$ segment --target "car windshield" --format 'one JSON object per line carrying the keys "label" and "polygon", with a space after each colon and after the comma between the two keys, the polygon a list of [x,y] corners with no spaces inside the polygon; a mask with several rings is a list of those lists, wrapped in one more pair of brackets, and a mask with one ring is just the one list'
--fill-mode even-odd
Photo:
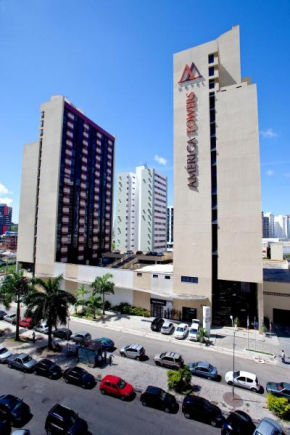
{"label": "car windshield", "polygon": [[233,373],[234,378],[238,377],[239,375],[240,377],[240,371],[237,371]]}
{"label": "car windshield", "polygon": [[22,359],[23,364],[24,363],[27,363],[31,361],[33,359],[28,355],[26,356]]}
{"label": "car windshield", "polygon": [[22,401],[18,399],[15,403],[13,409],[15,411],[21,408],[23,403]]}
{"label": "car windshield", "polygon": [[278,383],[278,390],[283,390],[284,388],[284,384],[282,383]]}
{"label": "car windshield", "polygon": [[196,333],[197,331],[197,329],[193,328],[191,328],[190,331],[190,333]]}
{"label": "car windshield", "polygon": [[167,394],[165,391],[161,390],[160,395],[161,399],[164,400],[166,398]]}
{"label": "car windshield", "polygon": [[184,330],[184,328],[182,327],[177,327],[176,331],[179,332],[183,332]]}
{"label": "car windshield", "polygon": [[214,369],[214,367],[213,366],[209,364],[208,369],[210,370],[208,371],[213,371]]}
{"label": "car windshield", "polygon": [[126,385],[126,382],[124,380],[120,379],[117,384],[120,389],[124,389]]}
{"label": "car windshield", "polygon": [[210,402],[206,401],[204,402],[204,406],[207,410],[211,411],[212,409],[212,404]]}
{"label": "car windshield", "polygon": [[78,417],[77,418],[77,414],[72,411],[71,410],[70,419],[70,424],[73,424],[73,426],[76,422]]}
{"label": "car windshield", "polygon": [[0,355],[7,352],[8,351],[7,348],[1,348],[0,351]]}

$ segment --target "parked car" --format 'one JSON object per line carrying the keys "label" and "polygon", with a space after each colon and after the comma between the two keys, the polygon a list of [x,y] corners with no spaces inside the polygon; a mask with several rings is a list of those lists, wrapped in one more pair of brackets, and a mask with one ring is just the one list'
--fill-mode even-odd
{"label": "parked car", "polygon": [[186,324],[181,324],[177,326],[174,332],[174,338],[179,339],[184,339],[186,336],[188,332],[188,325]]}
{"label": "parked car", "polygon": [[19,320],[19,326],[29,329],[33,328],[31,324],[32,320],[31,318],[24,318]]}
{"label": "parked car", "polygon": [[200,321],[198,319],[194,319],[193,318],[192,323],[189,329],[189,334],[188,336],[189,340],[193,341],[197,341],[198,339],[198,333],[200,326]]}
{"label": "parked car", "polygon": [[91,338],[91,334],[85,331],[83,331],[75,333],[70,336],[70,340],[71,340],[77,343],[84,343],[90,341],[92,337]]}
{"label": "parked car", "polygon": [[145,354],[145,350],[143,346],[139,344],[130,344],[132,345],[127,345],[122,347],[120,350],[120,355],[124,357],[127,357],[132,358],[138,360],[144,358]]}
{"label": "parked car", "polygon": [[[285,383],[283,382],[279,383],[273,382],[268,382],[266,386],[266,391],[278,397],[283,397],[288,399],[289,401],[290,399],[290,383]],[[1,354],[0,356],[1,358]]]}
{"label": "parked car", "polygon": [[8,415],[5,406],[3,410],[3,405],[1,405],[0,408],[0,434],[3,435],[10,435],[11,433],[11,429],[10,416]]}
{"label": "parked car", "polygon": [[252,435],[281,435],[283,434],[283,430],[281,425],[276,421],[270,418],[263,418],[260,422],[255,431]]}
{"label": "parked car", "polygon": [[105,376],[100,384],[100,390],[102,394],[110,394],[120,398],[122,400],[128,399],[134,395],[134,390],[132,385],[128,383],[127,383],[122,379],[119,377],[110,375],[106,375],[108,376]]}
{"label": "parked car", "polygon": [[3,319],[4,320],[12,324],[15,324],[16,322],[16,314],[14,313],[9,313],[5,315]]}
{"label": "parked car", "polygon": [[128,251],[124,252],[124,255],[129,255],[130,253],[130,255],[134,253],[133,250],[126,250]]}
{"label": "parked car", "polygon": [[112,251],[114,252],[112,253],[116,254],[120,254],[120,250],[116,249]]}
{"label": "parked car", "polygon": [[167,351],[169,352],[164,352],[160,354],[155,355],[154,360],[156,365],[158,366],[162,366],[167,367],[173,369],[178,369],[184,365],[184,361],[180,354],[173,352],[171,352]]}
{"label": "parked car", "polygon": [[29,435],[31,434],[30,430],[24,429],[20,429],[22,430],[13,431],[12,435]]}
{"label": "parked car", "polygon": [[29,418],[30,414],[30,407],[22,400],[13,395],[7,394],[9,395],[0,395],[0,402],[1,412],[3,413],[7,412],[7,417],[10,418],[11,424],[14,426],[21,426],[24,421]]}
{"label": "parked car", "polygon": [[194,375],[207,378],[208,379],[216,380],[218,377],[218,373],[217,368],[206,362],[200,361],[198,362],[192,363],[188,363],[188,366],[192,375]]}
{"label": "parked car", "polygon": [[20,353],[22,354],[13,354],[9,357],[7,359],[7,363],[9,368],[14,368],[20,370],[21,370],[25,373],[28,372],[32,372],[36,362],[31,356],[24,353]]}
{"label": "parked car", "polygon": [[223,425],[221,431],[221,435],[252,435],[256,427],[253,422],[250,416],[242,411],[238,410],[229,414],[229,415]]}
{"label": "parked car", "polygon": [[88,372],[84,369],[76,366],[77,367],[70,368],[65,370],[63,376],[64,379],[66,383],[71,383],[82,387],[83,388],[88,388],[94,386],[96,383],[94,376]]}
{"label": "parked car", "polygon": [[4,318],[7,314],[5,311],[0,310],[0,320],[3,320]]}
{"label": "parked car", "polygon": [[34,331],[35,330],[41,333],[48,334],[49,330],[49,326],[47,322],[43,322],[38,325],[34,327]]}
{"label": "parked car", "polygon": [[136,250],[136,255],[142,255],[145,253],[143,251],[139,250],[137,252]]}
{"label": "parked car", "polygon": [[12,352],[2,345],[0,345],[0,363],[6,363],[8,357],[12,355]]}
{"label": "parked car", "polygon": [[88,425],[86,421],[78,416],[78,414],[69,408],[63,406],[59,404],[55,404],[48,413],[45,424],[45,429],[47,433],[52,435],[56,434],[71,435],[69,434],[78,435],[84,435],[88,433]]}
{"label": "parked car", "polygon": [[225,374],[225,379],[229,386],[233,384],[239,387],[248,389],[254,392],[259,392],[261,388],[261,386],[258,381],[258,379],[256,375],[252,373],[244,371],[238,371],[234,372],[230,371]]}
{"label": "parked car", "polygon": [[152,321],[151,326],[151,330],[156,332],[160,332],[161,329],[165,320],[161,317],[157,317]]}
{"label": "parked car", "polygon": [[164,334],[168,335],[172,333],[174,331],[174,327],[173,323],[168,320],[165,320],[161,328],[161,333]]}
{"label": "parked car", "polygon": [[104,337],[100,338],[96,338],[92,340],[94,341],[103,343],[102,344],[102,349],[106,351],[111,350],[115,347],[114,341],[108,338]]}
{"label": "parked car", "polygon": [[211,425],[215,427],[221,427],[225,419],[220,408],[207,400],[201,397],[192,395],[189,395],[184,398],[182,407],[182,411],[185,418],[197,420]]}
{"label": "parked car", "polygon": [[152,386],[148,386],[144,392],[140,395],[140,400],[143,406],[148,406],[159,409],[163,410],[168,413],[170,412],[174,412],[178,407],[175,396],[166,392],[162,388]]}
{"label": "parked car", "polygon": [[40,375],[53,379],[60,377],[62,375],[62,371],[61,367],[56,364],[55,363],[55,362],[48,359],[42,359],[34,365],[33,369],[33,373],[36,375]]}
{"label": "parked car", "polygon": [[70,339],[71,335],[72,335],[72,331],[70,329],[66,328],[58,328],[60,329],[55,329],[52,334],[53,334],[54,337],[59,338],[65,340]]}

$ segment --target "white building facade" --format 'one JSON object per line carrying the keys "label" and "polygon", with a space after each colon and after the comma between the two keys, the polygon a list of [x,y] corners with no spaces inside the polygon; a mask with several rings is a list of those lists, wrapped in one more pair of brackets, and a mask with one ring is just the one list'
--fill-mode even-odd
{"label": "white building facade", "polygon": [[279,215],[274,217],[274,221],[275,237],[278,238],[290,238],[289,227],[290,218],[286,215]]}
{"label": "white building facade", "polygon": [[174,239],[174,207],[172,206],[168,206],[167,209],[167,248],[168,250],[172,250],[173,249]]}
{"label": "white building facade", "polygon": [[264,217],[268,218],[269,222],[269,238],[273,238],[276,237],[275,234],[275,217],[273,213],[271,212],[265,212],[267,213],[263,213]]}

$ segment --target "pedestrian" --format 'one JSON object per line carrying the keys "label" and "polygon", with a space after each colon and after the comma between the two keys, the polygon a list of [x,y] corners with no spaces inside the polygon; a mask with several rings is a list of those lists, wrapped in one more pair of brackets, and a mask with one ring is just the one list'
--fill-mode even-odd
{"label": "pedestrian", "polygon": [[110,367],[111,366],[112,366],[113,361],[113,357],[112,353],[110,353],[108,359]]}
{"label": "pedestrian", "polygon": [[105,363],[107,360],[107,352],[105,349],[103,353],[104,359]]}
{"label": "pedestrian", "polygon": [[285,363],[285,353],[283,349],[281,353],[282,362]]}
{"label": "pedestrian", "polygon": [[32,340],[34,344],[35,342],[35,332],[33,331],[32,336]]}

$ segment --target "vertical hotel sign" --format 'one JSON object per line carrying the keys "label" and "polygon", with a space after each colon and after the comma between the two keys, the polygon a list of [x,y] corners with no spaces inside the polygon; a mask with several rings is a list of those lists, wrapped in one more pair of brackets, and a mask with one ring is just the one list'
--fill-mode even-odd
{"label": "vertical hotel sign", "polygon": [[[186,93],[186,128],[187,140],[186,144],[187,158],[185,169],[186,168],[188,175],[188,183],[187,183],[190,188],[198,188],[197,153],[198,145],[196,137],[197,129],[197,120],[196,116],[197,112],[197,101],[195,93],[192,91]],[[194,63],[192,63],[190,67],[186,65],[182,74],[181,78],[178,83],[179,84],[190,82],[202,77]]]}

